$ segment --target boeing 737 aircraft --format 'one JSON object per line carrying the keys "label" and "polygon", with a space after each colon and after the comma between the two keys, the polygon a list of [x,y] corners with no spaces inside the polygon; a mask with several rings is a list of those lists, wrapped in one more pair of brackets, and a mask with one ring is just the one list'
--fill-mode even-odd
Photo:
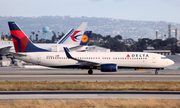
{"label": "boeing 737 aircraft", "polygon": [[171,60],[162,55],[157,54],[153,53],[135,52],[69,52],[67,48],[63,48],[65,52],[50,52],[47,50],[38,47],[34,45],[15,23],[13,23],[9,22],[10,30],[12,37],[16,53],[13,53],[14,57],[17,59],[21,60],[35,64],[49,67],[60,68],[74,68],[89,69],[88,73],[91,74],[93,73],[92,69],[98,69],[102,71],[100,72],[116,72],[118,68],[125,68],[144,69],[156,69],[155,74],[158,74],[158,70],[171,65],[175,63]]}

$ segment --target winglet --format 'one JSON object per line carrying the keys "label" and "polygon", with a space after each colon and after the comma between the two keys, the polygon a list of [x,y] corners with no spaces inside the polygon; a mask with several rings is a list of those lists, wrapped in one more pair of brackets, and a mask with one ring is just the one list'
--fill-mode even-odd
{"label": "winglet", "polygon": [[74,58],[70,55],[69,50],[67,47],[63,47],[67,57],[71,59]]}

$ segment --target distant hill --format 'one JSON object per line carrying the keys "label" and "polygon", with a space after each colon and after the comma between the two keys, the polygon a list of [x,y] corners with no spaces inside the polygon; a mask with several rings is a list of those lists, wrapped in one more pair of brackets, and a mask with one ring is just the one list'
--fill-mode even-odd
{"label": "distant hill", "polygon": [[[179,31],[180,29],[180,24],[161,21],[157,22],[153,21],[142,21],[128,20],[120,19],[106,18],[86,17],[65,16],[52,16],[32,17],[16,17],[6,16],[4,17],[0,16],[0,32],[2,32],[5,34],[9,33],[9,29],[7,23],[9,21],[16,21],[28,36],[32,35],[31,33],[33,30],[36,34],[40,30],[42,30],[43,26],[49,26],[50,30],[55,31],[55,33],[57,33],[61,34],[62,32],[65,33],[70,29],[72,28],[76,28],[83,22],[88,22],[88,26],[86,30],[92,30],[94,33],[103,35],[103,36],[107,35],[111,35],[113,37],[120,34],[123,38],[123,39],[128,38],[133,38],[135,41],[139,38],[148,38],[155,39],[156,31],[157,29],[159,32],[159,36],[163,36],[164,34],[168,34],[168,24],[171,24],[172,34],[173,38],[175,34],[174,32],[177,27]],[[52,35],[51,32],[50,34],[49,32],[49,39]]]}

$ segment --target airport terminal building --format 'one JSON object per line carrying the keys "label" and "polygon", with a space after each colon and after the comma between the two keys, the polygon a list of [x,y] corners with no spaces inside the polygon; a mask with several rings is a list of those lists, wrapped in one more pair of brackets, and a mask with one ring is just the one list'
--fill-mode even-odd
{"label": "airport terminal building", "polygon": [[165,55],[171,55],[171,50],[143,50],[143,52],[151,53],[155,53],[163,55],[167,56]]}

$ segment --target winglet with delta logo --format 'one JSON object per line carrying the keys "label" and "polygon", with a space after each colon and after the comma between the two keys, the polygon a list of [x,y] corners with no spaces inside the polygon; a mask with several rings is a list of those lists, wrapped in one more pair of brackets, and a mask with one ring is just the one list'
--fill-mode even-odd
{"label": "winglet with delta logo", "polygon": [[42,49],[35,46],[29,39],[15,22],[8,22],[9,27],[11,34],[15,49],[16,53],[21,52],[48,52],[48,50]]}

